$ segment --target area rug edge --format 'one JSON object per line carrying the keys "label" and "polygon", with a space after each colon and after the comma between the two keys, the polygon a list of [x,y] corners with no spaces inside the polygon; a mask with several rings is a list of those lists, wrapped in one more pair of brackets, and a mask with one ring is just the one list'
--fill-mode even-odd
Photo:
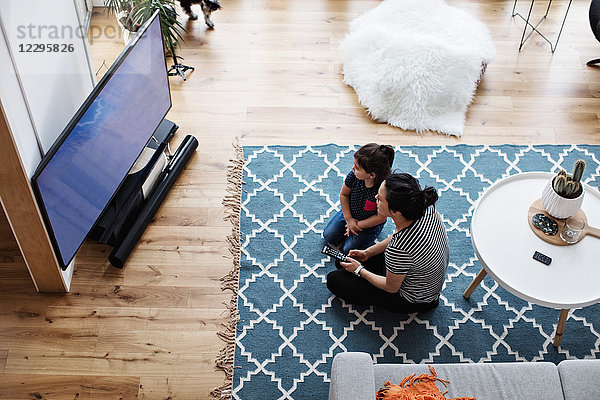
{"label": "area rug edge", "polygon": [[221,370],[226,374],[223,384],[211,390],[210,398],[215,400],[228,399],[232,398],[235,341],[236,326],[239,320],[239,313],[237,307],[239,272],[240,268],[240,240],[241,236],[240,225],[241,198],[244,160],[242,148],[239,143],[237,136],[233,143],[234,155],[229,161],[227,172],[227,185],[226,194],[222,203],[225,208],[224,220],[232,223],[232,233],[226,237],[232,258],[232,268],[230,272],[221,278],[221,291],[231,290],[232,294],[229,303],[224,303],[229,312],[229,320],[227,324],[223,324],[223,329],[217,333],[218,337],[225,342],[225,346],[220,350],[215,362],[216,368]]}

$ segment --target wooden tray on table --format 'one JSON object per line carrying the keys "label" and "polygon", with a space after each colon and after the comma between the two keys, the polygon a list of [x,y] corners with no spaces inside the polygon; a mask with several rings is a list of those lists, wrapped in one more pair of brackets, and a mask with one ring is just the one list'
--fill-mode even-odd
{"label": "wooden tray on table", "polygon": [[[530,227],[537,236],[543,240],[554,245],[564,246],[573,245],[563,241],[560,236],[560,232],[564,225],[566,219],[558,219],[551,216],[544,209],[541,198],[539,198],[532,203],[528,212],[528,222]],[[558,232],[554,235],[547,235],[533,225],[532,219],[534,215],[539,213],[542,213],[557,222],[558,226]],[[583,210],[580,209],[574,216],[581,219],[585,222],[585,226],[578,241],[575,244],[579,242],[587,235],[595,236],[595,237],[600,238],[600,229],[588,225],[587,218]]]}

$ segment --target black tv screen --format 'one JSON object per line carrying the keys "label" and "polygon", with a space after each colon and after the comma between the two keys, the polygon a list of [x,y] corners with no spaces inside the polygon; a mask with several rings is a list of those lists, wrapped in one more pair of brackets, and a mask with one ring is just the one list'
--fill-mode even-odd
{"label": "black tv screen", "polygon": [[147,143],[171,107],[171,100],[159,16],[155,15],[141,27],[136,36],[126,47],[85,101],[52,147],[43,158],[32,179],[34,188],[59,261],[65,269],[108,204]]}

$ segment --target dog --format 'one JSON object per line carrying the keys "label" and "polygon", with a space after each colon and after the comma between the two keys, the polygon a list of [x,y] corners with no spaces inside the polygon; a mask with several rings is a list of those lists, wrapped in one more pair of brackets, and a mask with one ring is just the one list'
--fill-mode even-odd
{"label": "dog", "polygon": [[193,4],[200,4],[204,17],[205,23],[210,29],[214,29],[214,24],[210,18],[212,12],[221,9],[221,5],[219,0],[178,0],[182,8],[187,14],[192,21],[198,19],[198,15],[192,11],[191,6]]}

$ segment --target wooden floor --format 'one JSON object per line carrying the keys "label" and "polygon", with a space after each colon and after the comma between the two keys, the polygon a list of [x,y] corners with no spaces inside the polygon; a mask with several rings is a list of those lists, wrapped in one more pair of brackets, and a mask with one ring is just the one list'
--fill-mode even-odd
{"label": "wooden floor", "polygon": [[[223,0],[223,9],[214,14],[216,29],[208,32],[203,22],[183,20],[189,30],[181,53],[185,63],[197,67],[186,82],[176,77],[170,79],[174,106],[167,117],[179,125],[175,146],[187,134],[195,135],[201,145],[122,271],[107,264],[108,248],[87,242],[77,256],[71,292],[66,295],[36,294],[5,217],[0,214],[0,399],[21,399],[205,399],[224,377],[212,364],[222,344],[216,333],[228,317],[223,303],[229,299],[229,292],[221,292],[219,280],[232,266],[225,237],[231,229],[221,204],[226,188],[226,169],[236,135],[243,145],[272,144],[362,144],[373,141],[395,145],[535,143],[600,143],[600,70],[586,67],[585,61],[600,56],[600,44],[594,38],[587,19],[588,1],[574,0],[556,54],[551,53],[548,44],[535,34],[518,53],[523,22],[510,17],[513,1],[482,1],[448,0],[452,4],[474,14],[489,26],[499,55],[489,67],[467,115],[464,137],[458,138],[431,133],[421,135],[372,122],[357,101],[354,91],[342,83],[339,45],[352,19],[381,3],[377,0]],[[108,37],[114,21],[99,11],[92,16],[92,51],[95,68],[111,63],[123,47],[122,40]],[[548,19],[540,28],[550,37],[557,35],[566,2],[554,2]],[[529,3],[521,0],[519,7],[524,14]]]}

